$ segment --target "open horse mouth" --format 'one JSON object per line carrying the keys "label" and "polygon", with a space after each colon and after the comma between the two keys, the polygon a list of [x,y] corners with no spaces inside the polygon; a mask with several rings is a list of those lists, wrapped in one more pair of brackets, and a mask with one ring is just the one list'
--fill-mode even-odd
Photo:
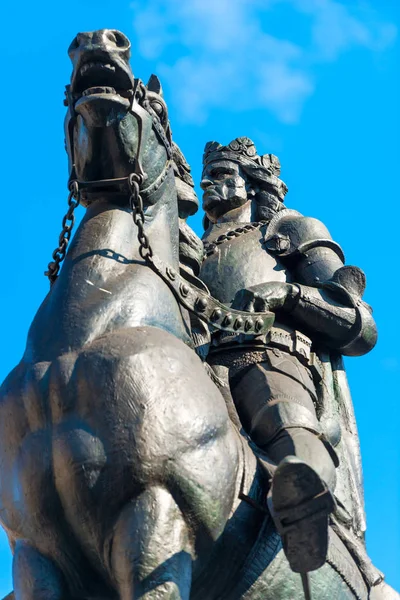
{"label": "open horse mouth", "polygon": [[117,96],[115,100],[121,102],[129,107],[129,99],[133,93],[133,76],[119,65],[111,62],[103,62],[89,60],[81,66],[73,78],[71,85],[71,92],[73,95],[75,110],[81,105],[93,100],[105,97],[111,101],[110,95]]}
{"label": "open horse mouth", "polygon": [[[128,60],[129,41],[120,32],[107,30],[86,34],[79,34],[71,45],[69,53],[74,64],[74,68],[71,79],[70,92],[75,109],[79,109],[83,104],[88,105],[96,100],[113,101],[128,107],[133,91],[134,78]],[[127,46],[121,48],[121,40],[126,40]],[[96,41],[92,38],[98,33]]]}

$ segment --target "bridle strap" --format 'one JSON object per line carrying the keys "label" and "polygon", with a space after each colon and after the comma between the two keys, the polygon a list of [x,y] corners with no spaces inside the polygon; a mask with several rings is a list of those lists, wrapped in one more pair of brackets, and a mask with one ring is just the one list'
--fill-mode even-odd
{"label": "bridle strap", "polygon": [[[134,173],[141,186],[147,178],[142,165],[142,155],[143,141],[149,132],[150,128],[154,130],[166,149],[168,159],[171,159],[172,153],[172,149],[159,120],[155,112],[153,111],[146,97],[146,88],[140,79],[135,79],[131,103],[128,112],[136,118],[138,125],[138,144],[134,168],[132,172],[129,176],[121,178],[115,178],[86,181],[82,181],[77,178],[74,156],[74,129],[76,121],[76,114],[73,108],[73,103],[68,85],[66,91],[68,102],[72,115],[68,127],[70,151],[72,166],[68,182],[69,190],[73,181],[76,182],[79,192],[89,190],[107,187],[126,187],[129,191],[129,181]],[[170,166],[170,160],[168,160],[164,170],[154,183],[149,186],[149,191],[144,189],[144,195],[149,195],[150,188],[153,186],[158,189],[157,183],[159,178],[165,179],[166,173]],[[148,116],[152,120],[149,124]]]}
{"label": "bridle strap", "polygon": [[[76,179],[74,180],[78,187],[79,192],[85,192],[86,190],[90,193],[95,192],[97,188],[102,188],[117,187],[121,193],[123,189],[126,193],[130,193],[131,189],[130,180],[131,182],[131,175],[127,177],[89,181],[80,181]],[[171,160],[168,160],[165,165],[163,170],[153,183],[141,191],[142,198],[150,199],[152,195],[160,189],[165,182],[172,164]],[[89,205],[91,202],[90,196],[87,195],[85,200]],[[112,193],[116,192],[107,191],[103,190],[103,194]]]}

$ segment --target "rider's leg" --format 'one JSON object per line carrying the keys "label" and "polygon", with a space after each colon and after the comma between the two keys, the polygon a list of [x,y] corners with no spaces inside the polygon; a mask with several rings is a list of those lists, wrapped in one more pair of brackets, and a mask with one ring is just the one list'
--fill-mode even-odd
{"label": "rider's leg", "polygon": [[68,598],[63,577],[61,573],[55,564],[26,542],[22,541],[17,541],[14,554],[13,563],[13,576],[15,600],[65,600]]}
{"label": "rider's leg", "polygon": [[265,445],[263,448],[273,462],[279,464],[284,457],[291,456],[295,456],[304,461],[314,469],[331,490],[334,490],[336,479],[336,471],[331,457],[326,447],[314,433],[306,429],[298,427],[291,427],[287,429],[282,429],[270,443]]}
{"label": "rider's leg", "polygon": [[290,372],[277,371],[267,361],[253,365],[236,374],[231,382],[232,394],[240,417],[245,428],[255,443],[266,452],[277,465],[286,456],[294,455],[303,460],[314,469],[331,490],[335,488],[336,478],[335,466],[332,459],[333,451],[326,442],[321,440],[321,430],[316,414],[315,406],[316,394],[315,387],[307,368],[298,362],[294,357],[285,355],[287,359],[283,364]]}
{"label": "rider's leg", "polygon": [[[310,371],[293,356],[277,352],[271,360],[251,365],[234,376],[231,381],[232,394],[244,426],[253,439],[278,466],[273,476],[270,494],[271,508],[277,529],[281,534],[285,553],[294,571],[305,572],[319,568],[325,562],[328,543],[328,518],[334,507],[332,492],[336,479],[333,449],[321,437],[321,432],[314,405],[317,398]],[[273,351],[268,349],[266,358]]]}
{"label": "rider's leg", "polygon": [[178,506],[169,492],[164,487],[153,487],[146,490],[122,512],[115,529],[112,547],[112,564],[113,576],[117,583],[121,600],[188,600],[190,593],[193,549],[188,527]]}

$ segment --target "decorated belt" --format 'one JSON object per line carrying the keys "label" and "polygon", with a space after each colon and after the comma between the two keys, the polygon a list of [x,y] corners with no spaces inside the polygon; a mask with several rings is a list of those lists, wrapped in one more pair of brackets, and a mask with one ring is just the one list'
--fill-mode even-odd
{"label": "decorated belt", "polygon": [[217,354],[229,350],[241,349],[242,351],[247,347],[250,352],[258,350],[262,348],[276,348],[297,357],[300,362],[309,368],[313,375],[314,381],[319,382],[322,378],[322,364],[315,352],[311,352],[312,340],[302,333],[296,330],[290,332],[278,327],[272,327],[266,336],[251,337],[242,334],[222,333],[215,339],[210,350],[210,354]]}

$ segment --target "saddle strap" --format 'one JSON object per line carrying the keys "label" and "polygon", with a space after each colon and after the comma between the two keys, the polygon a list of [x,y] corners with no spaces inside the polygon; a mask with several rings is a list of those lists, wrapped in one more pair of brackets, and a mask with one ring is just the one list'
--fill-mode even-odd
{"label": "saddle strap", "polygon": [[166,283],[182,306],[212,327],[214,330],[218,330],[235,333],[244,333],[248,335],[260,335],[268,333],[274,323],[274,312],[262,312],[251,313],[230,308],[211,296],[208,290],[196,286],[185,279],[176,271],[155,255],[147,255],[145,259],[149,265]]}

